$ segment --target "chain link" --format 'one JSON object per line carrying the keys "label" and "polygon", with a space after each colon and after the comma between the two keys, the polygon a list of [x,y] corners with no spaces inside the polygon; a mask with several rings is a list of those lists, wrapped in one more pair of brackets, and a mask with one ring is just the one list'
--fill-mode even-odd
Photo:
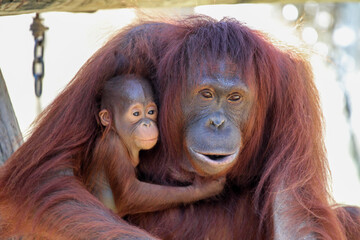
{"label": "chain link", "polygon": [[44,75],[44,62],[43,58],[44,48],[44,35],[40,38],[35,38],[34,57],[32,68],[34,79],[35,77],[35,93],[37,97],[40,97],[42,93],[42,82]]}
{"label": "chain link", "polygon": [[35,93],[37,97],[40,97],[42,93],[42,83],[44,76],[44,58],[43,60],[44,52],[45,32],[48,28],[43,25],[41,21],[42,21],[38,13],[36,16],[33,21],[33,22],[30,27],[31,32],[32,31],[34,38],[35,42],[34,51],[34,58],[32,68],[33,75],[35,79]]}

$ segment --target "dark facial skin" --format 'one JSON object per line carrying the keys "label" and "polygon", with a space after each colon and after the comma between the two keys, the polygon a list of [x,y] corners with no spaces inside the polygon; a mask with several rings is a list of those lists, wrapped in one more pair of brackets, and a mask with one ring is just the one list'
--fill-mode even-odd
{"label": "dark facial skin", "polygon": [[[120,90],[118,92],[117,97],[122,100],[114,102],[114,114],[116,117],[114,118],[116,131],[122,140],[129,152],[134,167],[138,165],[139,161],[138,155],[140,150],[147,150],[152,148],[156,143],[158,139],[158,129],[156,124],[157,114],[157,107],[154,102],[151,87],[148,82],[140,78],[130,78],[124,80]],[[103,121],[106,121],[106,116],[108,116],[108,110],[103,109],[99,114],[104,126],[106,126]]]}
{"label": "dark facial skin", "polygon": [[248,88],[244,82],[239,78],[238,74],[226,74],[224,69],[214,73],[205,73],[197,86],[191,87],[191,91],[186,91],[187,95],[183,96],[183,103],[182,107],[186,121],[185,124],[185,140],[186,144],[185,149],[189,157],[192,167],[200,174],[204,176],[212,176],[221,175],[225,172],[235,163],[240,151],[242,140],[242,125],[246,122],[251,104],[251,97]]}

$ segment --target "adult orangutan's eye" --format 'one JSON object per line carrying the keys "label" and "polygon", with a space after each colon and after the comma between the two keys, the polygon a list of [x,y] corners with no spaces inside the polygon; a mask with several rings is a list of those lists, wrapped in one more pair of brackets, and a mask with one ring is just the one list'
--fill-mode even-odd
{"label": "adult orangutan's eye", "polygon": [[205,91],[201,91],[200,94],[205,98],[209,98],[207,99],[213,98],[213,96],[212,92],[211,92],[207,90],[203,90]]}
{"label": "adult orangutan's eye", "polygon": [[235,94],[231,95],[228,99],[229,101],[234,102],[240,101],[242,98],[243,97],[239,94]]}
{"label": "adult orangutan's eye", "polygon": [[137,111],[135,112],[133,112],[134,117],[135,116],[139,116],[141,114]]}
{"label": "adult orangutan's eye", "polygon": [[155,114],[155,111],[153,110],[151,110],[147,112],[149,113],[147,114],[151,115]]}

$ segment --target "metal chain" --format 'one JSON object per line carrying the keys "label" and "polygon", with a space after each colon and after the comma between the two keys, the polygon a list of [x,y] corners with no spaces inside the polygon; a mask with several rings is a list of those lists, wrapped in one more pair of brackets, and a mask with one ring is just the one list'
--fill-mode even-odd
{"label": "metal chain", "polygon": [[49,28],[45,27],[42,23],[42,20],[39,15],[38,13],[37,13],[35,18],[33,18],[33,22],[30,27],[30,31],[31,30],[34,37],[35,42],[34,51],[34,58],[32,66],[32,69],[33,75],[35,79],[35,93],[37,97],[40,97],[42,93],[42,83],[44,75],[44,58],[43,60],[44,53],[45,31]]}

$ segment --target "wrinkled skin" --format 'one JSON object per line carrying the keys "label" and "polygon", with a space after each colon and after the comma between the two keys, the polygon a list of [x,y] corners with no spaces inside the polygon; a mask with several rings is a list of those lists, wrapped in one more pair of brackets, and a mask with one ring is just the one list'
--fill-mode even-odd
{"label": "wrinkled skin", "polygon": [[196,86],[189,86],[189,89],[183,97],[183,102],[182,107],[185,121],[185,148],[192,166],[198,173],[204,176],[214,176],[225,174],[237,160],[241,147],[243,126],[247,119],[252,101],[251,94],[243,80],[239,79],[239,74],[227,75],[223,72],[205,73]]}

